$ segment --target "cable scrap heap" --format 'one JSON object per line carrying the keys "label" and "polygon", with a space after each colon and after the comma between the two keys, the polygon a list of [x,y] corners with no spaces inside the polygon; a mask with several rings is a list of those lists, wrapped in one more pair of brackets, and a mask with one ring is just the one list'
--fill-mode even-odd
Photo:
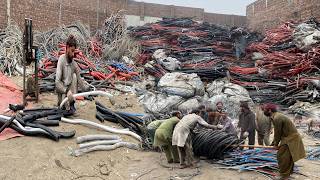
{"label": "cable scrap heap", "polygon": [[11,24],[7,26],[7,28],[3,30],[5,31],[0,31],[0,71],[4,73],[6,73],[10,76],[16,74],[17,70],[21,75],[22,73],[22,68],[23,48],[23,44],[22,39],[23,35],[21,31],[18,26],[12,23]]}
{"label": "cable scrap heap", "polygon": [[246,171],[253,171],[268,177],[271,178],[275,178],[276,176],[276,172],[278,172],[278,165],[276,157],[276,151],[274,150],[258,149],[255,149],[251,150],[237,151],[229,153],[229,157],[226,157],[224,160],[220,160],[214,163],[226,166],[224,167],[220,167],[218,168],[225,169],[232,169],[237,170],[241,172]]}

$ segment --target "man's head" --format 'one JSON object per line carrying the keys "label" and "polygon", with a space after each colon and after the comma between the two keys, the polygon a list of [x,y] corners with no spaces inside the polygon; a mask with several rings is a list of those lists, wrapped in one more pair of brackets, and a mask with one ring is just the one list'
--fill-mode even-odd
{"label": "man's head", "polygon": [[271,117],[273,113],[277,112],[277,106],[275,104],[267,103],[269,104],[265,104],[262,109],[263,109],[264,113],[267,117]]}
{"label": "man's head", "polygon": [[221,111],[223,107],[223,103],[220,101],[216,103],[216,107],[217,111]]}
{"label": "man's head", "polygon": [[206,110],[206,106],[204,105],[200,105],[199,108],[199,110],[204,112]]}
{"label": "man's head", "polygon": [[190,114],[195,114],[199,115],[200,114],[200,110],[199,109],[196,109],[192,110]]}
{"label": "man's head", "polygon": [[248,112],[249,111],[249,107],[248,102],[245,101],[241,101],[240,104],[240,108],[241,112]]}
{"label": "man's head", "polygon": [[68,62],[71,63],[75,55],[75,51],[77,47],[77,43],[75,37],[72,35],[70,35],[66,42],[66,54]]}
{"label": "man's head", "polygon": [[174,116],[180,119],[182,118],[182,113],[179,111],[173,111],[171,114],[172,117],[174,117]]}

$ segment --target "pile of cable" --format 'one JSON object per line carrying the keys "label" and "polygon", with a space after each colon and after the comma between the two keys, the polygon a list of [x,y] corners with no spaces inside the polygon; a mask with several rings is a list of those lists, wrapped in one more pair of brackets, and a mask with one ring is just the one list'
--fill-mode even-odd
{"label": "pile of cable", "polygon": [[101,122],[108,121],[115,123],[119,123],[122,127],[127,128],[131,131],[134,132],[143,137],[145,136],[145,133],[143,129],[143,120],[140,118],[134,115],[132,115],[128,113],[119,112],[115,112],[106,107],[102,104],[98,102],[96,102],[96,109],[97,111],[96,118],[100,120]]}
{"label": "pile of cable", "polygon": [[75,135],[76,131],[64,132],[59,132],[48,127],[51,126],[59,126],[59,122],[62,116],[67,116],[71,114],[60,109],[50,108],[43,108],[41,109],[32,109],[24,110],[23,112],[19,112],[16,116],[12,117],[5,116],[0,114],[0,122],[1,126],[7,125],[6,126],[11,128],[24,135],[29,136],[43,136],[53,140],[57,141],[62,138],[71,138]]}
{"label": "pile of cable", "polygon": [[253,171],[272,179],[276,177],[278,170],[278,163],[276,157],[276,150],[268,149],[264,149],[260,148],[262,149],[257,149],[238,151],[230,152],[227,157],[223,160],[221,160],[213,162],[213,163],[222,165],[225,167],[218,167],[221,169],[229,169],[238,170],[239,172],[248,171]]}
{"label": "pile of cable", "polygon": [[318,147],[308,147],[307,150],[307,155],[306,159],[315,161],[319,161],[320,159],[320,148]]}
{"label": "pile of cable", "polygon": [[113,135],[109,135],[100,134],[96,135],[88,135],[79,137],[78,136],[76,140],[79,145],[79,149],[75,149],[71,150],[70,154],[77,157],[94,151],[105,151],[114,150],[120,147],[126,147],[130,149],[138,150],[140,145],[132,143],[126,142],[125,142],[119,137],[121,136]]}
{"label": "pile of cable", "polygon": [[212,68],[208,68],[192,69],[183,69],[176,72],[178,72],[190,74],[194,73],[198,75],[202,80],[209,80],[211,81],[217,79],[222,78],[226,76],[226,67],[222,65],[218,66],[216,66]]}
{"label": "pile of cable", "polygon": [[193,150],[195,155],[200,156],[206,157],[209,159],[222,159],[226,153],[231,151],[239,144],[239,140],[238,137],[232,134],[227,134],[226,132],[222,131],[216,131],[204,129],[201,129],[196,131],[193,137]]}
{"label": "pile of cable", "polygon": [[17,71],[18,73],[23,74],[22,66],[23,52],[23,44],[22,39],[23,41],[23,36],[22,32],[19,28],[18,25],[12,23],[6,27],[3,31],[0,31],[0,70],[2,73],[6,73],[10,76],[15,75]]}
{"label": "pile of cable", "polygon": [[320,139],[320,131],[318,130],[316,131],[312,130],[314,131],[309,131],[306,133],[310,136],[311,136],[316,139]]}
{"label": "pile of cable", "polygon": [[[130,35],[136,39],[140,44],[142,48],[141,54],[138,57],[136,63],[143,65],[152,60],[152,56],[157,50],[162,49],[167,53],[167,56],[175,59],[181,63],[189,64],[189,70],[186,65],[182,69],[183,72],[190,73],[196,73],[205,79],[210,80],[226,76],[226,67],[212,66],[211,61],[215,61],[216,57],[224,58],[229,57],[234,60],[234,56],[233,39],[231,39],[231,31],[228,27],[205,23],[199,23],[189,18],[166,18],[158,22],[136,27],[130,27],[129,30]],[[250,38],[248,44],[257,40],[258,36],[248,33]],[[159,73],[152,71],[146,69],[148,73],[159,76]],[[197,66],[198,62],[206,62],[199,66]],[[197,70],[191,67],[198,67]],[[201,65],[208,65],[204,67]]]}

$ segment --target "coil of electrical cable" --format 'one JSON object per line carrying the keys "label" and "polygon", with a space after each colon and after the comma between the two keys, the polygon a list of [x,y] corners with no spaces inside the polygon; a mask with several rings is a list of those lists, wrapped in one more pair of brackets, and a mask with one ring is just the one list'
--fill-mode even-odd
{"label": "coil of electrical cable", "polygon": [[239,140],[237,136],[232,134],[229,134],[223,131],[218,131],[206,130],[203,129],[196,131],[193,137],[193,150],[195,155],[198,156],[203,156],[208,158],[209,159],[222,159],[224,155],[232,150],[239,144]]}

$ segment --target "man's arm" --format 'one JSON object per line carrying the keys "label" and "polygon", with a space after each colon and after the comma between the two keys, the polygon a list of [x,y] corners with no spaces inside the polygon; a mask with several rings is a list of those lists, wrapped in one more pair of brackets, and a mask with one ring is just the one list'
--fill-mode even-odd
{"label": "man's arm", "polygon": [[88,91],[89,87],[83,82],[85,81],[81,79],[80,73],[80,69],[76,62],[74,61],[73,60],[73,65],[75,70],[76,78],[77,76],[77,81],[79,85],[83,92],[84,91]]}
{"label": "man's arm", "polygon": [[277,119],[273,120],[274,124],[273,122],[274,126],[274,139],[272,143],[273,146],[278,146],[280,142],[282,134],[282,129],[283,124],[281,119]]}
{"label": "man's arm", "polygon": [[58,61],[56,72],[55,84],[56,92],[62,94],[66,94],[67,88],[65,87],[63,82],[62,81],[63,66],[62,57],[61,55]]}
{"label": "man's arm", "polygon": [[229,117],[225,117],[227,118],[227,121],[222,130],[222,131],[226,131],[226,129],[230,127],[232,123],[230,118]]}
{"label": "man's arm", "polygon": [[205,120],[200,117],[197,119],[197,120],[199,124],[207,128],[213,129],[217,129],[217,126],[208,124]]}

